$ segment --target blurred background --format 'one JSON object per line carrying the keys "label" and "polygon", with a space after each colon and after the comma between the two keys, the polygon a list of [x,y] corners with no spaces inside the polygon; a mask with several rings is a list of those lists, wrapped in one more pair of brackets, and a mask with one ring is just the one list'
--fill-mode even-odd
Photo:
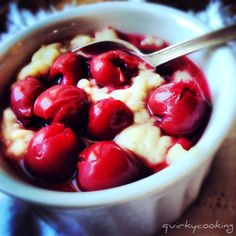
{"label": "blurred background", "polygon": [[[234,225],[234,231],[231,235],[236,235],[236,153],[236,127],[234,127],[220,149],[217,153],[209,175],[206,180],[201,190],[199,197],[195,202],[185,213],[178,222],[178,224],[185,224],[187,221],[194,225],[215,223],[232,224]],[[165,4],[191,13],[202,19],[212,27],[218,28],[217,21],[224,25],[236,22],[236,0],[153,0],[149,0],[148,2]],[[15,0],[10,1],[4,0],[0,0],[0,34],[8,31],[8,15],[11,8],[10,5],[15,2],[17,8],[29,10],[32,14],[36,14],[39,9],[49,13],[52,9],[61,10],[67,4],[81,5],[90,3],[106,1],[107,0],[54,0],[50,1],[46,0],[29,1],[25,0]],[[218,236],[229,235],[226,231],[219,228],[215,228],[213,229],[205,229],[199,230],[193,235],[208,236]],[[168,232],[168,236],[185,236],[192,235],[192,230],[180,229],[170,229]],[[165,235],[167,234],[163,231],[158,235]],[[0,206],[1,215],[5,213],[3,212]],[[25,231],[21,229],[18,233]],[[139,0],[132,0],[137,2]],[[223,65],[223,58],[222,60],[222,67]],[[21,219],[22,224],[23,219]]]}
{"label": "blurred background", "polygon": [[[108,1],[110,0],[50,0],[52,1],[46,0],[29,1],[27,0],[0,0],[0,32],[3,32],[7,30],[6,23],[7,15],[9,11],[9,4],[14,3],[21,9],[25,9],[29,10],[33,13],[37,12],[39,9],[43,9],[49,12],[52,7],[58,10],[60,10],[67,4],[82,5],[97,2]],[[190,11],[197,12],[204,11],[210,3],[220,2],[221,6],[221,12],[223,17],[228,18],[224,20],[228,20],[236,14],[236,0],[190,0],[192,1],[186,0],[147,0],[147,2],[158,3],[163,4],[174,7],[180,9],[184,11]],[[141,1],[146,1],[144,0],[132,0],[136,2]]]}

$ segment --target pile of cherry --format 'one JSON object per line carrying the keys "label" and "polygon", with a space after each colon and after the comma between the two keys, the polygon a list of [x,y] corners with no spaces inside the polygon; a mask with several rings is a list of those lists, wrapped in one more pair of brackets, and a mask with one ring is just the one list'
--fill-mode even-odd
{"label": "pile of cherry", "polygon": [[[141,158],[119,146],[112,140],[119,133],[134,122],[134,115],[131,109],[122,101],[109,98],[93,102],[87,93],[82,89],[76,86],[79,80],[83,78],[93,78],[99,87],[108,87],[109,91],[129,87],[131,83],[131,78],[138,74],[138,66],[141,60],[135,56],[122,51],[110,51],[88,58],[69,52],[63,54],[53,63],[47,76],[40,78],[29,76],[23,80],[15,82],[11,89],[11,107],[21,125],[27,129],[32,129],[36,131],[28,146],[24,161],[24,165],[32,177],[40,181],[48,183],[55,183],[69,181],[73,178],[76,178],[79,188],[83,191],[101,190],[118,186],[138,180],[151,173],[144,165]],[[151,117],[155,117],[156,124],[164,134],[188,139],[199,129],[205,120],[210,108],[207,100],[195,82],[171,82],[170,76],[175,65],[171,64],[171,68],[163,67],[163,76],[169,81],[155,90],[151,93],[147,102],[147,109]],[[154,45],[152,50],[157,50]],[[85,143],[85,139],[90,141]]]}

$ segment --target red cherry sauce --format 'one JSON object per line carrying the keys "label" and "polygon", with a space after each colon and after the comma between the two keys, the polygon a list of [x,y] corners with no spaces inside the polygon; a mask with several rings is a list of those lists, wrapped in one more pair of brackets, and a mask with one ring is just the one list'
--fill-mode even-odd
{"label": "red cherry sauce", "polygon": [[[49,85],[52,86],[56,84],[61,84],[55,86],[76,86],[76,84],[83,76],[94,79],[97,83],[98,87],[107,87],[109,91],[130,87],[130,78],[134,77],[138,72],[137,66],[142,61],[133,55],[127,55],[126,52],[112,52],[108,50],[103,56],[89,56],[85,59],[69,54],[65,54],[56,61],[52,67],[49,75],[45,75],[45,85],[50,90]],[[209,90],[204,75],[199,67],[186,57],[180,58],[166,63],[156,68],[156,72],[162,76],[168,85],[174,81],[174,75],[176,71],[187,71],[198,87],[201,94],[207,101],[209,105],[209,109],[204,121],[200,128],[189,137],[173,137],[173,141],[172,145],[179,143],[187,150],[193,146],[201,136],[209,119],[211,110],[210,105],[211,99]],[[78,170],[70,178],[59,183],[43,181],[38,179],[29,172],[25,164],[25,160],[16,161],[11,159],[5,155],[5,148],[0,142],[0,153],[12,169],[15,175],[24,181],[28,183],[39,187],[57,191],[76,192],[81,191],[78,186],[78,181],[76,179],[78,176]],[[78,154],[78,158],[83,151],[98,142],[111,141],[114,135],[121,131],[120,128],[116,130],[112,127],[114,134],[110,138],[108,134],[104,137],[100,134],[104,128],[99,127],[99,124],[91,124],[88,127],[89,118],[85,123],[81,121],[74,125],[69,125],[74,130],[76,135],[82,141],[81,150]],[[152,42],[144,43],[148,36],[144,35],[116,31],[119,38],[127,41],[133,44],[145,53],[150,53],[168,46],[168,42],[164,41],[158,45]],[[39,125],[37,120],[32,119],[34,130],[36,131],[52,123],[49,122],[61,122],[67,125],[64,121],[65,119],[55,119],[55,115],[45,118],[41,113],[39,107],[35,106],[34,115],[41,118],[45,122]],[[160,171],[169,165],[165,162],[155,165],[151,165],[140,157],[140,163],[142,163],[145,175],[136,177],[143,178],[153,173]],[[62,107],[66,111],[72,111],[74,107],[79,106],[70,103],[69,100],[65,104],[58,97],[56,105],[60,105],[62,103],[71,108],[66,110]],[[44,92],[40,90],[34,99],[39,100]],[[100,69],[96,68],[96,63],[104,64],[104,68]],[[85,126],[82,130],[74,129],[81,123]],[[129,125],[133,122],[132,114],[130,114]],[[102,173],[93,173],[98,176],[103,179]],[[123,179],[116,179],[117,182],[123,183]],[[71,117],[78,116],[72,112]],[[97,189],[97,186],[92,186],[92,189]],[[126,163],[123,158],[121,163]],[[112,132],[108,129],[107,134]],[[48,106],[48,112],[52,112],[49,108]],[[69,57],[69,61],[64,59]],[[86,68],[81,68],[82,64]],[[58,115],[58,110],[54,113]],[[96,181],[96,178],[91,178]],[[79,69],[77,72],[77,66]]]}
{"label": "red cherry sauce", "polygon": [[153,43],[144,43],[146,38],[148,38],[151,36],[147,35],[143,35],[132,33],[125,33],[120,31],[116,31],[116,33],[120,39],[130,42],[132,44],[142,51],[144,53],[151,53],[155,51],[157,51],[164,48],[168,46],[168,43],[165,41],[160,39],[160,43],[161,41],[163,42],[159,44],[161,45],[157,45]]}

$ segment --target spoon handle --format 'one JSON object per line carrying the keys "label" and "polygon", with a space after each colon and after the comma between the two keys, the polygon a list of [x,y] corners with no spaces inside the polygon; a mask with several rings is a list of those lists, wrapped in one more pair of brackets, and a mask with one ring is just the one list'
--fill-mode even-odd
{"label": "spoon handle", "polygon": [[205,48],[219,45],[231,40],[236,39],[236,24],[224,28],[219,30],[217,30],[199,37],[176,44],[163,49],[154,53],[149,54],[147,55],[149,63],[150,62],[155,67],[171,60],[190,53],[200,49],[204,49]]}

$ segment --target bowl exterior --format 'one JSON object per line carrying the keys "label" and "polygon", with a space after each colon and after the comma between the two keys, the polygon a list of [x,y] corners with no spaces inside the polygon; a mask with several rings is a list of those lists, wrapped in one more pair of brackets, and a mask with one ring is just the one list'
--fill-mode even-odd
{"label": "bowl exterior", "polygon": [[104,206],[88,208],[63,209],[57,208],[46,208],[43,206],[33,206],[33,210],[41,219],[54,227],[60,232],[62,232],[66,235],[78,235],[85,236],[89,235],[104,236],[125,236],[129,235],[142,236],[153,235],[159,231],[157,230],[165,229],[167,225],[178,219],[186,208],[195,200],[198,195],[202,182],[208,171],[212,158],[208,158],[208,162],[201,170],[194,173],[187,179],[180,182],[162,195],[147,196],[130,202],[108,206]]}

